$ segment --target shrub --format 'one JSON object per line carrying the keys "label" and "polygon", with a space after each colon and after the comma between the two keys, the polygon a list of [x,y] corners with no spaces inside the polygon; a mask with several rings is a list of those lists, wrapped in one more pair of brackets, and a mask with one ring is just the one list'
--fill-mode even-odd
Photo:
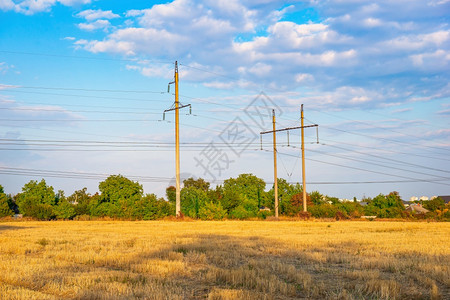
{"label": "shrub", "polygon": [[10,208],[7,200],[8,200],[6,195],[5,194],[0,192],[0,217],[10,216],[14,214],[12,210]]}
{"label": "shrub", "polygon": [[66,201],[61,201],[58,205],[53,207],[53,212],[57,219],[72,219],[76,214],[74,206],[69,203]]}
{"label": "shrub", "polygon": [[250,217],[256,217],[256,213],[252,211],[247,211],[242,205],[238,205],[234,210],[232,210],[230,214],[229,214],[231,218],[243,220],[242,219],[252,218]]}
{"label": "shrub", "polygon": [[336,206],[329,204],[322,204],[318,205],[310,206],[309,211],[313,217],[318,218],[333,218],[335,217],[338,210]]}
{"label": "shrub", "polygon": [[48,204],[39,204],[28,207],[27,213],[27,216],[33,217],[38,219],[41,220],[50,220],[54,218],[55,217],[52,206]]}
{"label": "shrub", "polygon": [[199,218],[203,220],[222,220],[226,215],[226,210],[222,207],[220,203],[216,204],[212,202],[206,202],[204,206],[199,209]]}

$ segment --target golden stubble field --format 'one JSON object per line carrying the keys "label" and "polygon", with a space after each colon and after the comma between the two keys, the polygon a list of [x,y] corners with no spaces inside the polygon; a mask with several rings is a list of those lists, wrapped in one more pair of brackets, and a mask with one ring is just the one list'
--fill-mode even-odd
{"label": "golden stubble field", "polygon": [[62,221],[58,222],[18,222],[0,223],[0,299],[299,299],[450,299],[450,223],[404,222],[309,222],[229,221],[211,222],[137,221]]}

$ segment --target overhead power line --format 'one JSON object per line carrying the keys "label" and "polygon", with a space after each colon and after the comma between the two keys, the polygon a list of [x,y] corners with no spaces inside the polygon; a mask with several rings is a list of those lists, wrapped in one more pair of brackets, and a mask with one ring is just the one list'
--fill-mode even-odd
{"label": "overhead power line", "polygon": [[55,57],[60,58],[83,59],[89,60],[110,61],[135,62],[146,62],[162,64],[173,64],[173,62],[167,61],[158,60],[138,59],[137,58],[133,59],[126,59],[108,58],[94,57],[84,56],[66,55],[46,53],[32,52],[18,51],[0,50],[0,53],[10,54],[29,55],[34,56]]}

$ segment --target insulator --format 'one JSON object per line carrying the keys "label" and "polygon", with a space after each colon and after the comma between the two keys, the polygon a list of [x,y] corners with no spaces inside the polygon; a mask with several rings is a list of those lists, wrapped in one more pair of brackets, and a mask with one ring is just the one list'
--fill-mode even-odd
{"label": "insulator", "polygon": [[317,140],[317,144],[319,144],[319,139],[318,126],[316,126],[316,132]]}

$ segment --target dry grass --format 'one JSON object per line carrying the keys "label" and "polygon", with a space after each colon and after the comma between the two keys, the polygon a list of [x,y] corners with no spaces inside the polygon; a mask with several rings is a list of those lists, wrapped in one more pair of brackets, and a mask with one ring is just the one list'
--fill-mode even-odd
{"label": "dry grass", "polygon": [[316,299],[450,299],[450,225],[446,223],[372,222],[275,222],[249,221],[197,222],[142,221],[138,222],[104,221],[28,222],[0,224],[0,294],[2,299],[295,299],[301,298]]}

